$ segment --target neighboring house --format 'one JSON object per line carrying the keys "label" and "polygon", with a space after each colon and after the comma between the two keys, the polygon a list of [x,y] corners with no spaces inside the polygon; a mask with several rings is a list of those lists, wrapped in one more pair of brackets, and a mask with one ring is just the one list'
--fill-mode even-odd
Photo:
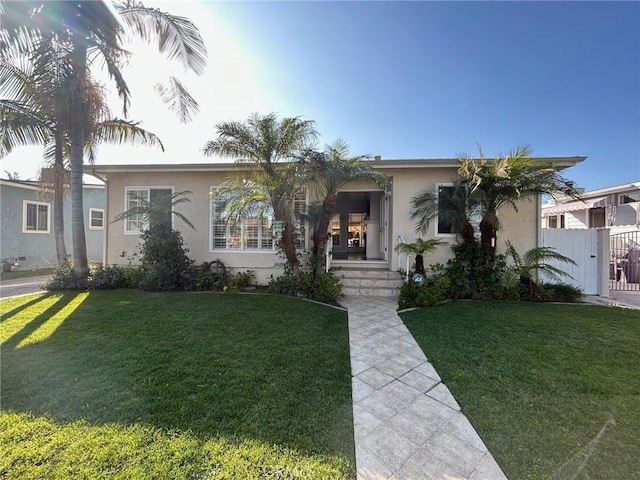
{"label": "neighboring house", "polygon": [[584,229],[589,228],[610,228],[611,234],[640,229],[640,181],[621,185],[584,192],[580,194],[581,200],[561,199],[543,205],[541,211],[542,219],[544,228]]}
{"label": "neighboring house", "polygon": [[[0,180],[0,219],[1,223],[0,246],[0,253],[5,269],[9,265],[19,268],[33,269],[51,267],[57,263],[53,219],[53,193],[42,192],[37,181]],[[101,262],[103,258],[103,244],[105,219],[104,214],[104,194],[105,190],[103,185],[84,185],[84,215],[86,226],[85,230],[88,260]],[[71,202],[70,193],[66,193],[64,201],[65,241],[68,254],[72,254],[71,221]]]}
{"label": "neighboring house", "polygon": [[[105,208],[106,248],[105,263],[110,264],[125,264],[138,247],[142,219],[138,217],[110,224],[116,216],[135,205],[138,198],[153,200],[169,192],[192,191],[191,203],[180,205],[178,211],[194,223],[195,231],[174,217],[174,228],[181,230],[190,257],[198,263],[218,259],[235,271],[253,270],[259,283],[268,282],[269,276],[281,274],[284,260],[274,249],[272,218],[245,217],[240,222],[232,223],[225,220],[219,207],[210,197],[211,190],[229,179],[235,168],[234,163],[212,163],[207,164],[105,165],[85,166],[85,173],[94,175],[105,182],[107,203]],[[377,156],[371,163],[391,179],[391,185],[385,190],[370,182],[351,183],[340,190],[331,229],[334,264],[370,264],[392,272],[405,267],[404,259],[393,252],[398,242],[412,242],[419,236],[415,231],[416,221],[411,218],[411,199],[424,189],[439,187],[440,196],[452,193],[448,187],[457,176],[458,159],[410,160],[382,160]],[[541,199],[520,201],[517,212],[507,208],[499,212],[502,229],[498,234],[499,251],[504,251],[504,241],[508,239],[522,252],[539,245]],[[447,243],[455,242],[455,233],[436,219],[422,238],[438,238]],[[297,245],[303,253],[312,247],[311,230],[301,223],[297,231]],[[427,263],[445,262],[452,257],[451,249],[442,246],[425,258]],[[565,157],[561,158],[544,158],[563,168],[583,161],[586,157]],[[295,200],[295,208],[300,211],[313,200],[308,193]]]}

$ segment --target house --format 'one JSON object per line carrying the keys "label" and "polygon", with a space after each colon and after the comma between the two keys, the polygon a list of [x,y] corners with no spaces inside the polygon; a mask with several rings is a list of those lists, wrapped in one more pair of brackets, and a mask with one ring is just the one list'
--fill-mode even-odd
{"label": "house", "polygon": [[640,229],[640,181],[589,191],[582,192],[579,200],[563,198],[542,205],[541,214],[544,228],[584,229],[589,228],[609,228],[612,234]]}
{"label": "house", "polygon": [[[53,192],[44,192],[38,182],[0,179],[0,218],[1,222],[0,245],[0,255],[4,269],[15,268],[23,268],[34,269],[50,267],[57,264],[53,219]],[[86,225],[85,230],[88,260],[100,262],[103,260],[103,244],[105,220],[104,213],[104,186],[84,184],[84,216]],[[71,225],[71,203],[70,194],[65,194],[64,207],[65,231],[65,245],[70,255],[72,250]]]}
{"label": "house", "polygon": [[[138,198],[154,200],[166,193],[189,190],[191,203],[179,206],[178,211],[194,223],[195,230],[188,228],[179,219],[174,218],[174,227],[180,230],[191,257],[198,263],[219,259],[234,271],[253,270],[259,283],[266,283],[271,275],[281,275],[284,260],[275,250],[272,218],[245,217],[234,225],[226,221],[219,207],[210,197],[210,191],[230,178],[236,167],[234,163],[210,163],[204,164],[107,165],[85,166],[85,173],[91,174],[104,181],[106,186],[105,227],[105,264],[127,264],[127,258],[137,250],[142,219],[138,217],[111,223],[115,217],[134,205]],[[405,267],[406,259],[393,252],[399,242],[413,242],[418,236],[415,231],[416,221],[411,218],[411,199],[425,188],[437,188],[440,195],[452,194],[452,181],[457,177],[458,159],[444,159],[382,160],[378,157],[371,163],[392,180],[386,190],[368,181],[348,184],[339,192],[335,214],[331,225],[333,264],[371,266],[388,271],[397,279],[396,270]],[[539,245],[541,199],[520,201],[518,212],[508,209],[498,212],[503,229],[499,233],[499,252],[504,250],[504,240],[509,239],[520,252]],[[443,222],[433,221],[425,238],[438,238],[447,243],[455,242],[455,234]],[[302,253],[312,247],[310,229],[302,223],[297,228],[296,242]],[[445,263],[452,255],[450,248],[441,247],[426,257],[426,263]],[[561,167],[568,167],[583,161],[584,157],[544,158]],[[310,191],[295,200],[295,210],[300,211],[313,200]]]}

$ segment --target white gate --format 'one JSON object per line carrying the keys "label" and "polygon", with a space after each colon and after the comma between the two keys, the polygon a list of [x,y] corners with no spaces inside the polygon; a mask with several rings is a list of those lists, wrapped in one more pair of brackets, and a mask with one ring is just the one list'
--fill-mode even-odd
{"label": "white gate", "polygon": [[[578,287],[586,294],[598,294],[602,296],[608,296],[608,288],[604,287],[604,292],[602,280],[604,268],[608,267],[609,260],[608,255],[608,230],[588,229],[567,229],[554,228],[550,229],[542,229],[542,246],[555,248],[557,252],[574,260],[577,265],[573,265],[559,262],[549,262],[553,265],[570,274],[574,279],[562,279]],[[603,245],[605,235],[607,246]]]}

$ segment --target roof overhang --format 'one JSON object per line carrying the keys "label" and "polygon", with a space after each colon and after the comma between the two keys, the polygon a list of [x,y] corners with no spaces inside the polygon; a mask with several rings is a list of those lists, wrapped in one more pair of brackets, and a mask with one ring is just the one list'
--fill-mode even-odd
{"label": "roof overhang", "polygon": [[[213,162],[205,163],[163,164],[94,165],[84,165],[84,173],[92,175],[102,175],[112,173],[166,172],[217,172],[232,171],[244,168],[249,168],[249,164],[230,162]],[[372,160],[368,162],[376,169],[382,170],[440,168],[458,168],[459,158],[445,158],[443,159],[404,159]],[[566,168],[584,161],[587,157],[544,157],[533,159],[538,161],[551,162],[555,167]]]}
{"label": "roof overhang", "polygon": [[574,201],[548,207],[543,207],[541,211],[543,217],[560,214],[565,212],[605,207],[607,204],[607,196],[603,197],[599,197],[586,200],[582,200]]}

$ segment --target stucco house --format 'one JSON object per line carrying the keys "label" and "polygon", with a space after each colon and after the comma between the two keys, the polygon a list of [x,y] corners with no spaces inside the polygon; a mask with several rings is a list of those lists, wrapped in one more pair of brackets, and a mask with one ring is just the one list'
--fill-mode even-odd
{"label": "stucco house", "polygon": [[[34,269],[51,267],[57,264],[53,218],[54,199],[52,193],[44,193],[36,181],[9,180],[0,179],[0,218],[1,222],[0,245],[0,255],[5,269]],[[104,256],[103,245],[105,222],[104,212],[105,190],[103,185],[94,185],[84,184],[84,211],[87,254],[90,261],[102,262]],[[72,247],[71,228],[71,199],[69,193],[64,198],[65,242],[68,253],[71,254]]]}
{"label": "stucco house", "polygon": [[541,209],[541,214],[544,228],[584,229],[589,228],[609,228],[612,234],[640,229],[640,181],[619,185],[580,193],[581,200],[562,198],[545,203]]}
{"label": "stucco house", "polygon": [[[115,217],[135,204],[136,198],[154,199],[167,192],[191,191],[190,202],[177,209],[194,224],[196,230],[189,229],[178,219],[174,218],[174,227],[181,231],[190,255],[197,263],[219,259],[234,271],[253,270],[259,283],[266,283],[271,275],[281,275],[284,261],[275,251],[271,219],[246,217],[238,224],[230,225],[222,216],[220,210],[210,197],[210,192],[233,175],[235,163],[199,164],[105,165],[86,166],[84,171],[104,181],[106,190],[105,221],[105,264],[127,264],[127,257],[137,249],[141,225],[140,218],[111,223]],[[348,184],[339,192],[336,211],[331,227],[332,237],[333,265],[372,267],[390,272],[397,280],[397,268],[405,268],[405,259],[393,251],[398,242],[412,242],[418,236],[415,232],[416,221],[411,219],[411,198],[427,187],[438,188],[439,195],[451,194],[449,187],[457,175],[458,159],[415,159],[383,160],[377,157],[371,163],[392,180],[390,186],[384,189],[373,183],[361,182]],[[509,239],[520,252],[539,245],[541,199],[521,201],[517,212],[508,209],[498,212],[503,228],[499,233],[499,251],[504,251],[504,240]],[[455,235],[443,222],[433,221],[425,238],[438,238],[447,243],[455,242]],[[310,228],[299,223],[296,239],[299,249],[304,252],[312,246]],[[444,262],[452,256],[450,249],[442,246],[426,258],[427,263]],[[544,158],[560,167],[569,167],[583,161],[585,157]],[[295,208],[300,211],[313,200],[308,193],[295,200]]]}

